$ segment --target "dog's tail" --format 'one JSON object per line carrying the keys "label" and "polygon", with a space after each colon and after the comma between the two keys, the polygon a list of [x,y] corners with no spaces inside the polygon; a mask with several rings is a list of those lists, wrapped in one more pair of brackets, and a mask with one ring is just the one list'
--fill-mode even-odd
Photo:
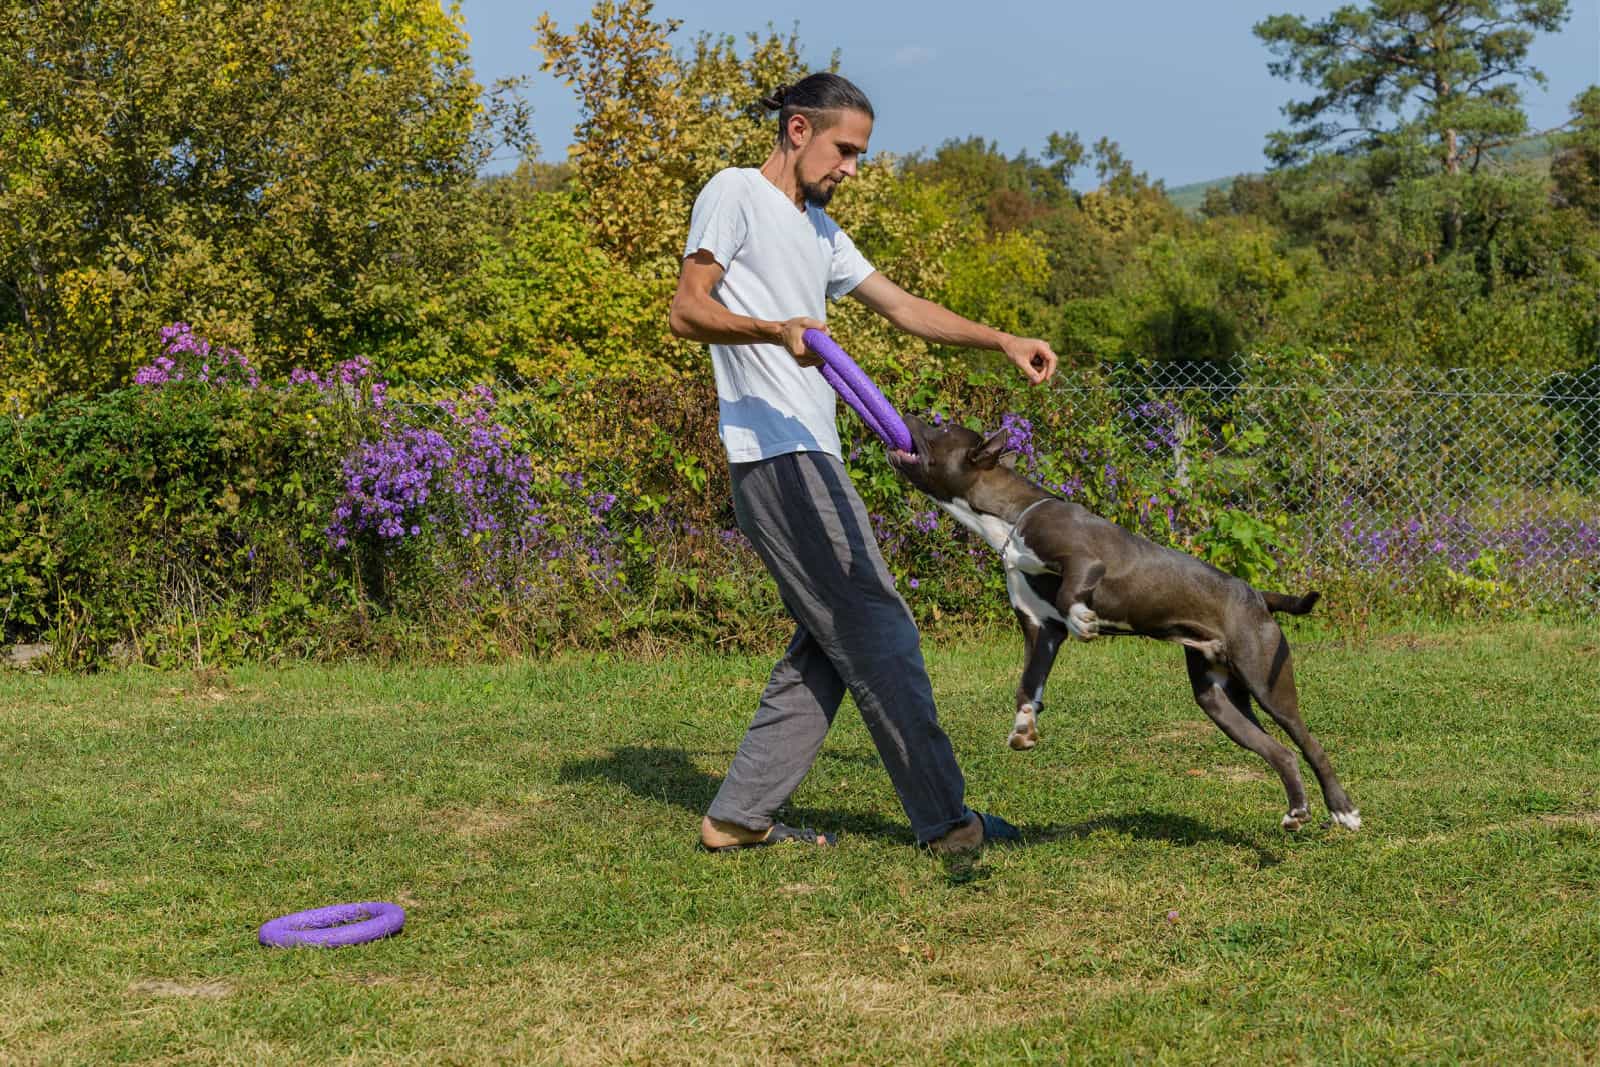
{"label": "dog's tail", "polygon": [[1275,613],[1285,613],[1293,615],[1304,615],[1309,613],[1320,598],[1320,592],[1312,591],[1298,597],[1280,593],[1263,591],[1262,595],[1269,611]]}

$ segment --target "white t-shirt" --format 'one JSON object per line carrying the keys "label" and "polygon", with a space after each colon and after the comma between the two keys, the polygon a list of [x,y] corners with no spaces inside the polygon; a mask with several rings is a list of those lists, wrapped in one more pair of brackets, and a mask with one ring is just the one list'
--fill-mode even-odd
{"label": "white t-shirt", "polygon": [[[821,207],[809,206],[803,212],[757,169],[728,168],[715,175],[700,193],[693,208],[684,256],[708,250],[725,273],[711,295],[734,313],[777,322],[801,316],[826,320],[826,301],[847,295],[875,270]],[[795,451],[820,451],[841,457],[836,421],[836,394],[816,368],[802,368],[781,344],[710,345],[719,403],[719,432],[731,462],[749,462]]]}

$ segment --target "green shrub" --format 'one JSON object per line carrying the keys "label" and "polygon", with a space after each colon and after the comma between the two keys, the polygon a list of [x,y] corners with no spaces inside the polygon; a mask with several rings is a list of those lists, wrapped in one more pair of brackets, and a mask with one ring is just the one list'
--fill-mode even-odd
{"label": "green shrub", "polygon": [[[12,440],[0,465],[0,497],[9,520],[0,525],[0,561],[13,606],[7,614],[7,636],[49,633],[69,663],[92,663],[121,641],[132,645],[132,654],[154,662],[315,653],[324,639],[313,624],[329,604],[350,600],[350,573],[329,556],[323,530],[338,490],[338,459],[354,432],[348,415],[296,391],[254,391],[185,380],[157,388],[132,387],[89,400],[66,400],[10,427]],[[233,620],[225,635],[206,625],[223,615]]]}

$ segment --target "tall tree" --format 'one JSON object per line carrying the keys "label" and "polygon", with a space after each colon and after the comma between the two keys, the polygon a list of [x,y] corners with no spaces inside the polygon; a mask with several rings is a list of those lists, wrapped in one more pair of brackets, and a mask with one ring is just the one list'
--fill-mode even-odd
{"label": "tall tree", "polygon": [[1584,211],[1595,223],[1600,223],[1600,86],[1591,86],[1571,103],[1573,118],[1569,125],[1572,131],[1557,139],[1558,153],[1552,163],[1551,175],[1560,203]]}
{"label": "tall tree", "polygon": [[1363,6],[1347,5],[1316,22],[1288,13],[1258,22],[1253,31],[1278,58],[1268,65],[1273,75],[1313,85],[1317,95],[1285,106],[1292,129],[1269,134],[1267,154],[1277,165],[1291,165],[1326,150],[1362,152],[1381,147],[1421,147],[1448,175],[1479,166],[1487,150],[1515,139],[1527,132],[1520,82],[1544,83],[1545,76],[1528,62],[1528,49],[1537,32],[1556,32],[1569,18],[1569,0],[1373,0]]}

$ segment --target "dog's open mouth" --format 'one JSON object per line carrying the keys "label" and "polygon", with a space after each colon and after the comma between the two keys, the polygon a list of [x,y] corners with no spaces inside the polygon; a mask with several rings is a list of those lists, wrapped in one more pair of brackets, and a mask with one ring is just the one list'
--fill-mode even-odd
{"label": "dog's open mouth", "polygon": [[898,449],[892,448],[888,450],[888,455],[892,465],[898,468],[913,467],[919,465],[919,458],[916,453]]}

